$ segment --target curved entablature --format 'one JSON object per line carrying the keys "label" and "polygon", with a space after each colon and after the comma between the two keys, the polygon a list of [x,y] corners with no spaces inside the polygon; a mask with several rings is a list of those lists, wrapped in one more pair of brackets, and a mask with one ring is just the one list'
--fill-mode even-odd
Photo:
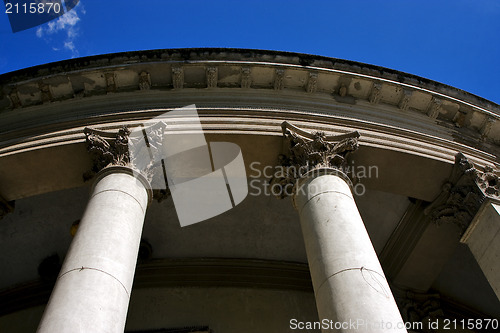
{"label": "curved entablature", "polygon": [[[135,127],[173,109],[196,103],[204,133],[215,142],[221,138],[240,144],[244,152],[265,165],[274,165],[281,140],[281,122],[288,121],[309,131],[321,131],[332,136],[359,130],[361,149],[354,158],[363,163],[378,163],[400,184],[397,177],[404,177],[400,162],[403,155],[407,165],[428,165],[437,181],[422,192],[402,191],[403,194],[429,200],[433,198],[448,175],[457,152],[462,152],[481,169],[488,165],[497,170],[500,164],[500,107],[494,103],[452,87],[415,76],[375,66],[324,57],[282,52],[228,49],[176,49],[132,52],[88,57],[39,66],[5,74],[0,76],[0,164],[3,197],[9,200],[54,190],[49,170],[57,171],[60,189],[82,185],[81,174],[88,171],[89,163],[83,144],[85,140],[83,129],[88,126],[103,130],[115,130],[124,125]],[[31,172],[35,178],[47,180],[47,184],[28,189]],[[30,166],[34,158],[43,158],[47,170]],[[181,131],[189,128],[189,122],[179,119],[175,124]],[[21,186],[12,179],[25,179],[26,186]],[[382,190],[392,191],[382,186],[390,181],[378,180]],[[407,179],[408,188],[415,188],[411,180]],[[268,147],[264,153],[261,147]]]}
{"label": "curved entablature", "polygon": [[500,142],[500,107],[494,103],[452,87],[415,76],[375,66],[342,60],[299,54],[267,51],[222,49],[181,49],[131,52],[83,58],[45,65],[1,75],[0,113],[52,102],[101,95],[139,90],[177,90],[193,88],[234,88],[254,90],[268,89],[280,92],[303,93],[302,99],[324,96],[331,106],[362,106],[377,110],[387,108],[409,114],[416,113],[443,122],[442,126],[454,126],[472,130],[480,134],[480,138]]}

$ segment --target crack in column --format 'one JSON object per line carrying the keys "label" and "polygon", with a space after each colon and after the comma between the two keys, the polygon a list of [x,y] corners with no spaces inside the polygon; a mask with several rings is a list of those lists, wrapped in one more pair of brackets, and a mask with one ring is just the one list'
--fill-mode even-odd
{"label": "crack in column", "polygon": [[111,274],[103,270],[96,268],[81,266],[82,267],[75,268],[67,271],[62,274],[59,275],[57,279],[59,280],[61,278],[65,275],[71,272],[76,271],[82,271],[86,269],[98,271],[103,273],[111,277],[117,281],[122,286],[128,297],[129,298],[130,298],[130,294],[123,283],[117,278]]}
{"label": "crack in column", "polygon": [[317,290],[315,294],[315,296],[318,294],[324,284],[331,278],[338,274],[348,271],[354,271],[359,270],[361,273],[363,278],[368,285],[378,293],[383,294],[386,298],[390,298],[390,296],[386,289],[384,287],[382,283],[381,283],[376,279],[372,277],[372,279],[376,281],[382,291],[382,292],[379,290],[368,281],[367,280],[362,271],[366,271],[370,273],[370,274],[374,273],[378,275],[382,278],[385,279],[383,275],[376,271],[362,266],[363,267],[359,267],[349,268],[343,269],[337,272],[332,274],[325,279],[320,285]]}

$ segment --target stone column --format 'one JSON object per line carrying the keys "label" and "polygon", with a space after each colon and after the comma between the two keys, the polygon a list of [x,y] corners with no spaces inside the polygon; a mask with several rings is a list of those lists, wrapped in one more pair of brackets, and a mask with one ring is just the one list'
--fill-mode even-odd
{"label": "stone column", "polygon": [[92,131],[87,131],[87,143],[95,163],[92,173],[98,171],[94,182],[91,197],[66,257],[38,329],[40,333],[83,332],[118,332],[123,333],[131,291],[146,208],[152,196],[151,184],[142,173],[132,169],[128,152],[128,131],[122,128],[114,140],[106,139]]}
{"label": "stone column", "polygon": [[316,300],[319,319],[329,321],[329,328],[323,328],[323,332],[407,332],[404,328],[396,329],[397,325],[402,325],[403,321],[353,198],[350,179],[343,171],[346,155],[357,148],[358,132],[335,137],[328,137],[321,133],[310,134],[284,122],[283,126],[285,136],[289,143],[289,156],[281,156],[282,164],[286,166],[284,174],[274,179],[272,184],[280,184],[284,192],[294,181],[292,197],[294,205],[299,214]]}

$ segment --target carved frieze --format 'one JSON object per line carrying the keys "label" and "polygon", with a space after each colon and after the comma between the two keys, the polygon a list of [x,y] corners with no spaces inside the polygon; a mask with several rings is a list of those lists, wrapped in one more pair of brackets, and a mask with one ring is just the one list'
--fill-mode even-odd
{"label": "carved frieze", "polygon": [[347,94],[347,86],[345,84],[341,84],[338,90],[338,95],[342,97],[345,97]]}
{"label": "carved frieze", "polygon": [[172,76],[173,88],[176,89],[182,89],[184,85],[184,72],[182,67],[178,66],[173,66],[172,69]]}
{"label": "carved frieze", "polygon": [[316,92],[317,88],[317,82],[318,74],[314,72],[310,72],[312,73],[309,73],[309,78],[307,83],[306,90],[308,93],[312,93]]}
{"label": "carved frieze", "polygon": [[460,105],[458,110],[456,112],[452,120],[456,127],[463,127],[465,124],[466,117],[468,113],[469,113],[471,109],[462,105]]}
{"label": "carved frieze", "polygon": [[242,67],[241,72],[241,88],[247,89],[251,87],[252,80],[251,75],[251,68],[249,67]]}
{"label": "carved frieze", "polygon": [[480,130],[480,132],[483,138],[486,138],[490,133],[492,128],[496,121],[497,120],[491,117],[487,117],[484,122]]}
{"label": "carved frieze", "polygon": [[[333,136],[328,136],[322,132],[307,132],[296,127],[285,121],[282,126],[285,143],[285,151],[278,157],[279,161],[278,170],[271,181],[273,188],[273,194],[280,198],[284,198],[287,194],[285,188],[291,186],[306,173],[310,171],[322,168],[331,168],[343,171],[346,166],[346,158],[348,154],[354,151],[358,148],[358,142],[359,134],[357,131],[343,135]],[[277,191],[277,188],[282,190]]]}
{"label": "carved frieze", "polygon": [[41,99],[42,103],[46,103],[52,101],[52,96],[49,85],[44,83],[42,82],[44,81],[39,81],[38,84],[40,91],[41,95]]}
{"label": "carved frieze", "polygon": [[434,97],[432,97],[432,98],[427,111],[427,114],[430,118],[435,119],[438,117],[441,111],[442,100],[438,98]]}
{"label": "carved frieze", "polygon": [[206,68],[207,88],[215,88],[217,87],[218,71],[217,67],[215,67],[211,66]]}
{"label": "carved frieze", "polygon": [[142,90],[150,90],[151,86],[151,81],[150,74],[147,72],[144,71],[139,74],[139,89]]}
{"label": "carved frieze", "polygon": [[277,90],[282,90],[284,87],[284,76],[285,70],[283,69],[276,69],[275,73],[274,84],[274,89]]}
{"label": "carved frieze", "polygon": [[378,82],[374,82],[372,86],[372,90],[371,90],[369,98],[369,102],[372,104],[378,104],[381,98],[381,95],[382,83]]}
{"label": "carved frieze", "polygon": [[499,178],[492,168],[487,166],[483,172],[476,169],[474,165],[462,154],[460,153],[455,156],[455,164],[448,181],[443,184],[442,191],[434,201],[426,208],[425,213],[432,221],[438,225],[442,223],[452,223],[458,226],[460,230],[460,236],[465,231],[478,211],[482,203],[486,197],[496,200],[500,200],[499,193]]}
{"label": "carved frieze", "polygon": [[115,75],[113,72],[107,72],[109,73],[105,73],[106,93],[111,93],[116,92],[116,88]]}
{"label": "carved frieze", "polygon": [[403,94],[400,101],[398,105],[399,109],[406,111],[408,110],[410,100],[413,92],[412,91],[407,89],[403,89]]}
{"label": "carved frieze", "polygon": [[22,104],[18,94],[18,91],[16,87],[13,87],[9,94],[8,95],[11,102],[12,108],[18,108],[22,106]]}

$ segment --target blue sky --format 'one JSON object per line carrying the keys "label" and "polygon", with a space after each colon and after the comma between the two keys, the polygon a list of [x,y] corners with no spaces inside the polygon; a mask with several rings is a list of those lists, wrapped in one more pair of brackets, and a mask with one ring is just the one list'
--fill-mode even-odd
{"label": "blue sky", "polygon": [[0,14],[0,73],[54,61],[106,53],[151,49],[193,47],[224,47],[278,50],[313,54],[358,61],[390,68],[421,76],[460,88],[500,104],[500,0],[344,0],[302,1],[177,0],[80,0],[78,6],[56,20],[21,32],[12,33],[7,16],[3,10]]}

